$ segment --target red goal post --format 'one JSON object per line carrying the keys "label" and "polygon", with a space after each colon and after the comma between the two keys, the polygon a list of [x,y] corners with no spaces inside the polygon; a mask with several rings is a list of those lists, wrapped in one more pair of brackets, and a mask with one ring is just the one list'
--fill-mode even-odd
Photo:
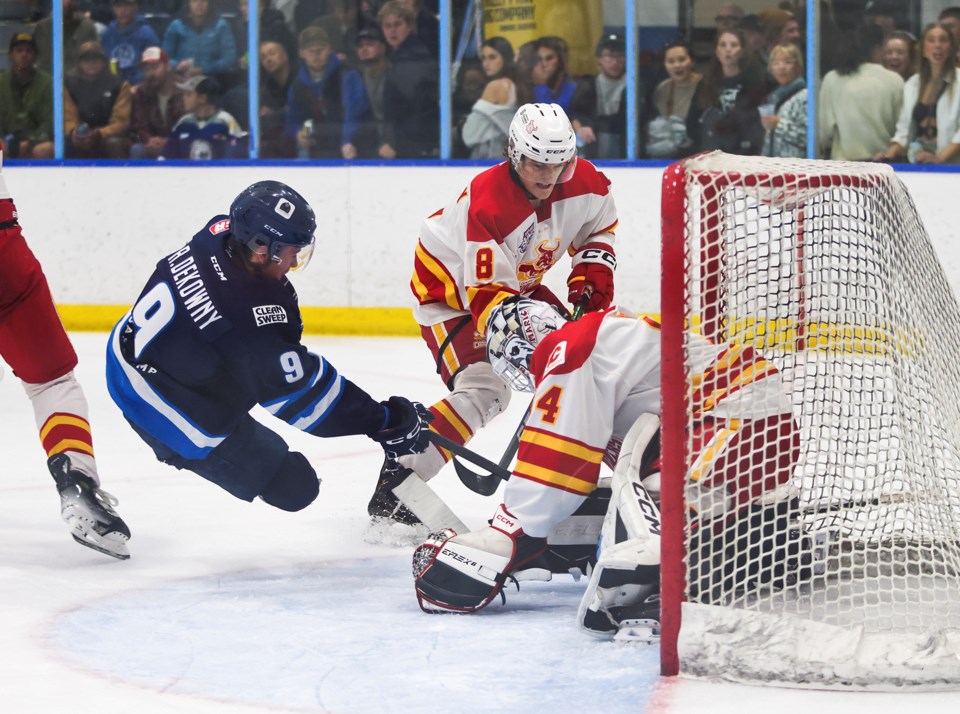
{"label": "red goal post", "polygon": [[[888,165],[732,156],[713,151],[673,164],[664,173],[662,192],[662,438],[661,669],[664,674],[794,686],[896,689],[905,686],[960,688],[960,311],[908,192]],[[755,524],[743,524],[745,539],[700,553],[707,529],[697,520],[717,506],[695,487],[697,451],[691,393],[711,377],[691,370],[691,332],[718,343],[751,348],[776,367],[791,405],[801,447],[791,480],[799,499],[790,512],[791,576],[774,578],[778,550],[765,547],[766,530],[747,533]],[[692,562],[699,578],[708,567],[736,585],[709,592],[690,587]],[[716,420],[737,425],[747,418],[733,397]],[[777,445],[752,443],[760,462]]]}

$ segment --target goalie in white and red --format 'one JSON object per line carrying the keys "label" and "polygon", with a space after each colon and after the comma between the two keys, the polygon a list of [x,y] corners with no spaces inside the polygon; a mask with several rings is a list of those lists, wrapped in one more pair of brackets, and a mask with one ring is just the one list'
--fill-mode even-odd
{"label": "goalie in white and red", "polygon": [[[547,554],[566,521],[600,491],[601,462],[615,463],[603,527],[585,535],[599,544],[597,559],[586,566],[591,576],[578,613],[582,628],[597,635],[629,635],[655,642],[659,633],[659,474],[660,338],[658,322],[614,307],[570,323],[548,304],[512,297],[494,309],[487,330],[487,347],[493,368],[515,387],[535,392],[512,476],[489,526],[460,535],[449,529],[433,535],[415,551],[413,567],[418,601],[426,612],[475,612],[500,595],[507,580],[529,578],[531,569],[563,572]],[[710,495],[711,510],[692,515],[705,546],[696,551],[705,559],[722,550],[739,549],[743,562],[720,577],[692,562],[691,589],[705,591],[730,585],[752,588],[759,559],[780,558],[782,577],[799,577],[800,534],[792,527],[797,500],[791,477],[798,456],[799,434],[777,369],[749,347],[717,345],[690,333],[690,352],[694,371],[707,377],[690,400],[697,419],[692,439],[700,454],[686,488]],[[762,524],[768,538],[752,540],[745,523]],[[740,419],[726,419],[725,405],[736,403]]]}

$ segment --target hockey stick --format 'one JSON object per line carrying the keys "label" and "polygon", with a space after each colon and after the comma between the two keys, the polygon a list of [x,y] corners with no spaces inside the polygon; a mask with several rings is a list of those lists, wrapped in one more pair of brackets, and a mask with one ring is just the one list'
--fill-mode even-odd
{"label": "hockey stick", "polygon": [[463,484],[480,495],[489,496],[496,492],[500,481],[509,479],[511,474],[508,469],[491,461],[462,445],[449,439],[438,433],[431,430],[427,432],[428,439],[433,443],[442,448],[463,459],[488,470],[489,474],[478,474],[474,473],[461,464],[456,458],[453,459],[454,467],[458,476]]}
{"label": "hockey stick", "polygon": [[[461,464],[454,458],[454,468],[461,482],[469,489],[481,495],[488,496],[496,492],[500,481],[509,479],[510,474],[509,467],[519,448],[521,437],[533,407],[532,400],[526,410],[498,464],[493,463],[469,450],[465,453],[456,451],[445,446],[444,447],[468,461],[488,469],[488,473],[477,473],[470,470]],[[572,316],[573,322],[581,318],[585,311],[593,292],[592,288],[587,287],[575,304]],[[485,463],[481,463],[477,458],[482,459]],[[465,448],[457,444],[460,449]]]}

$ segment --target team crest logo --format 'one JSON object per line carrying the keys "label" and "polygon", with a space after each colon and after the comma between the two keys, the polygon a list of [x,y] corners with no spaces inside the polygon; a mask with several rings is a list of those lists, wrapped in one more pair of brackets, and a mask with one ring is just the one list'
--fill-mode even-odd
{"label": "team crest logo", "polygon": [[230,219],[223,219],[211,225],[209,229],[212,234],[217,235],[230,229]]}
{"label": "team crest logo", "polygon": [[560,247],[560,238],[541,240],[536,247],[537,256],[534,260],[522,263],[518,267],[517,272],[519,277],[523,280],[527,280],[537,278],[547,271],[557,260],[556,255]]}
{"label": "team crest logo", "polygon": [[288,322],[287,314],[284,308],[278,305],[264,305],[260,306],[256,306],[252,308],[255,319],[256,326],[260,327],[271,324],[284,323]]}
{"label": "team crest logo", "polygon": [[525,128],[528,134],[534,134],[538,129],[537,124],[532,119],[527,123]]}
{"label": "team crest logo", "polygon": [[565,361],[567,343],[564,340],[555,346],[549,357],[546,365],[544,369],[544,375],[548,374],[554,369],[562,365]]}

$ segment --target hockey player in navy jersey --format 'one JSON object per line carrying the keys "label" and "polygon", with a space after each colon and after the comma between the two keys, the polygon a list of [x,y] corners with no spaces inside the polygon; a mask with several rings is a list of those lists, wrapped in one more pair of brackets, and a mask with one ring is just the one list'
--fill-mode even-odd
{"label": "hockey player in navy jersey", "polygon": [[163,462],[197,473],[240,499],[250,501],[257,497],[278,508],[297,512],[317,497],[319,484],[315,470],[301,453],[291,452],[281,437],[252,418],[249,412],[256,403],[297,428],[322,438],[363,433],[381,444],[389,457],[421,452],[427,446],[423,432],[431,416],[422,405],[397,396],[380,403],[344,377],[321,356],[311,353],[300,341],[303,327],[296,294],[285,274],[306,264],[312,254],[316,222],[313,210],[300,194],[280,182],[264,181],[251,186],[234,199],[229,215],[217,215],[186,245],[161,259],[133,308],[113,329],[107,353],[107,381],[111,396],[134,429]]}

